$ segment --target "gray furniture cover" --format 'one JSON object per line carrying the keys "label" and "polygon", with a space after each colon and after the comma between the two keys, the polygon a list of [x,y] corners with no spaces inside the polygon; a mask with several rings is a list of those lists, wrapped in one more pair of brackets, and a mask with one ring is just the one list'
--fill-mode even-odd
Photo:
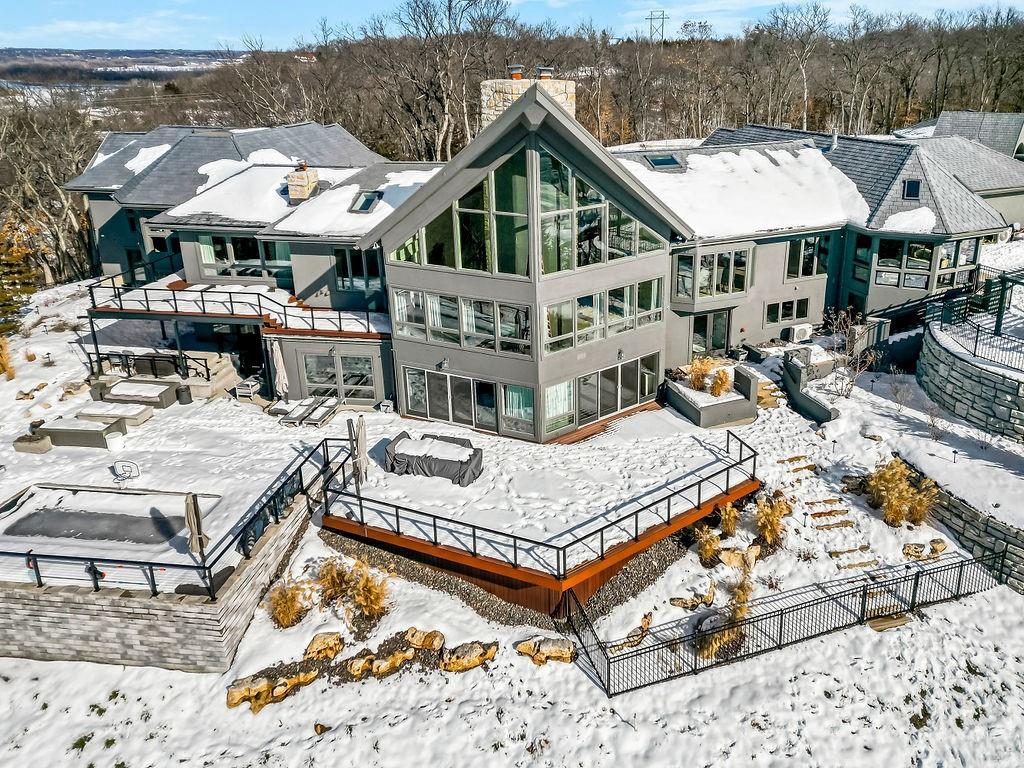
{"label": "gray furniture cover", "polygon": [[399,442],[411,437],[406,431],[402,431],[388,443],[385,449],[384,467],[386,471],[401,475],[408,474],[443,477],[448,478],[454,483],[464,487],[475,481],[481,475],[483,453],[480,448],[474,448],[469,440],[453,437],[428,434],[423,435],[423,439],[432,439],[450,443],[473,450],[472,455],[463,462],[426,456],[411,456],[400,453],[395,449]]}

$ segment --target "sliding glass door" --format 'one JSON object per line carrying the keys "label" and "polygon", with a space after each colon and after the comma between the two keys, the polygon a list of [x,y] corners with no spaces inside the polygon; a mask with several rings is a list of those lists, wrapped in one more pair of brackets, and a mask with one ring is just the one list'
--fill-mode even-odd
{"label": "sliding glass door", "polygon": [[729,311],[721,311],[697,315],[693,316],[692,353],[693,358],[715,355],[724,355],[728,348]]}
{"label": "sliding glass door", "polygon": [[[655,398],[660,380],[659,353],[652,354],[575,378],[577,426],[582,427]],[[571,403],[571,392],[562,393],[561,389],[572,381],[547,387],[545,402],[545,432],[549,433],[561,430],[572,424],[571,417],[564,418],[565,403]]]}
{"label": "sliding glass door", "polygon": [[[407,415],[463,425],[486,431],[497,432],[499,419],[498,402],[498,385],[494,382],[474,379],[441,372],[410,368],[404,368],[405,406]],[[526,423],[532,424],[532,389],[527,387],[505,387],[505,430],[523,434]],[[533,435],[532,426],[527,434]]]}

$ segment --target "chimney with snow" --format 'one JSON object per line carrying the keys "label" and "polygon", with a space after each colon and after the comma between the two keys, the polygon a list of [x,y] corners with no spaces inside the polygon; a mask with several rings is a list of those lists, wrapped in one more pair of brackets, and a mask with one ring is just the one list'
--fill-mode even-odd
{"label": "chimney with snow", "polygon": [[303,162],[298,164],[295,170],[289,173],[287,177],[289,204],[296,205],[314,196],[319,186],[319,177],[316,169],[311,169]]}
{"label": "chimney with snow", "polygon": [[553,79],[553,68],[542,66],[536,68],[536,79],[523,78],[525,68],[521,65],[515,64],[508,67],[509,76],[505,79],[486,80],[481,83],[481,127],[488,125],[517,100],[536,82],[571,115],[575,116],[576,98],[576,85],[573,80]]}

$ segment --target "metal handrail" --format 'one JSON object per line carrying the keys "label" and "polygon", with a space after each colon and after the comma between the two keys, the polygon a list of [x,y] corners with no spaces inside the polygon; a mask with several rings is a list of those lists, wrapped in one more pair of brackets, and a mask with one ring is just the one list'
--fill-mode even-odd
{"label": "metal handrail", "polygon": [[[99,591],[101,578],[97,565],[143,569],[152,595],[156,596],[159,592],[155,570],[184,570],[196,573],[204,583],[211,600],[216,600],[217,589],[213,574],[214,567],[237,545],[241,546],[243,559],[249,559],[251,553],[243,538],[257,521],[268,513],[279,524],[284,505],[284,496],[297,478],[298,491],[308,496],[312,485],[320,478],[325,489],[328,481],[327,476],[333,477],[340,469],[333,469],[332,464],[340,459],[343,467],[349,456],[348,448],[335,449],[332,460],[332,447],[336,445],[346,446],[348,441],[327,438],[293,459],[278,478],[253,502],[248,513],[234,526],[234,532],[222,538],[215,546],[215,553],[194,564],[116,558],[38,553],[31,549],[25,552],[0,551],[0,557],[24,559],[27,568],[32,569],[38,587],[45,586],[39,566],[40,562],[76,563],[84,566],[92,581],[94,591]],[[304,467],[317,462],[318,455],[322,459],[313,481],[307,484],[302,473]],[[313,511],[311,503],[308,511]]]}
{"label": "metal handrail", "polygon": [[[478,557],[478,539],[490,537],[512,547],[512,567],[522,567],[519,561],[519,550],[524,544],[551,553],[555,563],[554,576],[564,578],[576,568],[583,567],[583,563],[570,569],[568,565],[568,552],[596,537],[599,541],[599,558],[606,558],[605,532],[613,528],[621,528],[630,521],[634,522],[632,540],[637,541],[640,535],[639,517],[661,504],[667,504],[664,525],[693,507],[686,507],[673,516],[671,500],[697,487],[697,508],[706,501],[702,490],[705,483],[712,482],[724,474],[726,478],[726,491],[730,486],[730,476],[733,471],[743,471],[743,466],[750,461],[750,471],[744,473],[752,479],[756,474],[757,451],[731,431],[727,429],[726,452],[730,457],[733,441],[739,445],[739,458],[709,475],[699,478],[684,486],[666,493],[628,513],[606,523],[597,529],[578,535],[564,544],[558,545],[437,514],[416,509],[392,502],[366,496],[360,492],[349,491],[347,479],[340,490],[333,491],[339,495],[357,500],[359,509],[359,523],[367,527],[363,503],[369,503],[393,510],[395,522],[395,533],[402,536],[402,512],[424,518],[432,527],[432,544],[439,544],[437,525],[439,521],[450,527],[458,527],[471,533],[472,545],[466,550]],[[326,514],[330,515],[330,503],[325,508]],[[415,525],[417,520],[407,520],[408,524]]]}
{"label": "metal handrail", "polygon": [[[113,352],[97,352],[85,350],[89,367],[98,374],[102,374],[102,364],[104,360],[129,370],[135,368],[137,373],[137,360],[173,363],[181,376],[187,378],[190,371],[194,370],[198,375],[208,381],[212,378],[209,364],[205,359],[192,356],[184,352],[179,354],[163,353]],[[93,365],[94,358],[96,362],[95,369]]]}
{"label": "metal handrail", "polygon": [[[318,328],[316,315],[332,315],[337,323],[337,330],[342,330],[343,319],[360,314],[366,316],[360,319],[366,333],[373,333],[369,310],[361,312],[285,304],[258,292],[205,290],[190,292],[187,300],[199,306],[201,314],[226,314],[239,317],[265,318],[278,316],[283,327],[303,330],[307,328],[296,323],[295,317],[308,315],[308,330],[325,330],[322,326]],[[111,290],[118,309],[124,310],[124,295],[129,293],[142,294],[141,302],[147,311],[151,311],[151,300],[170,302],[173,312],[179,312],[178,298],[184,292],[167,288],[134,287],[114,284],[102,285],[103,281],[114,281],[115,276],[88,285],[92,309],[100,309],[109,305],[97,303],[96,289]],[[207,299],[215,299],[222,304],[227,304],[229,311],[207,313]],[[236,311],[236,302],[241,305],[240,310],[255,305],[256,313]]]}

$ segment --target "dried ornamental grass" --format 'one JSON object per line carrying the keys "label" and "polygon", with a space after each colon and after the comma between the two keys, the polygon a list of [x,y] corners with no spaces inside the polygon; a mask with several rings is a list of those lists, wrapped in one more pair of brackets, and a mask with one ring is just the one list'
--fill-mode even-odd
{"label": "dried ornamental grass", "polygon": [[719,397],[731,388],[731,378],[726,368],[719,368],[714,375],[710,387],[710,394],[715,397]]}
{"label": "dried ornamental grass", "polygon": [[775,499],[759,498],[756,503],[757,508],[756,515],[756,521],[759,537],[767,552],[774,552],[781,546],[784,536],[784,531],[782,520],[788,508],[788,503],[780,503]]}
{"label": "dried ornamental grass", "polygon": [[388,592],[387,577],[377,577],[372,574],[368,565],[360,561],[356,561],[352,570],[352,581],[348,590],[348,595],[358,611],[365,618],[372,619],[381,616],[386,612]]}
{"label": "dried ornamental grass", "polygon": [[308,582],[301,582],[285,580],[273,587],[268,594],[266,602],[266,609],[271,619],[277,627],[282,629],[294,626],[300,622],[310,610],[311,606],[308,599]]}
{"label": "dried ornamental grass", "polygon": [[713,367],[713,359],[704,357],[706,358],[696,358],[691,362],[688,375],[689,379],[689,384],[692,389],[699,391],[704,391],[707,377],[710,373]]}
{"label": "dried ornamental grass", "polygon": [[321,606],[326,607],[345,597],[353,585],[354,579],[353,573],[337,558],[330,558],[323,562],[319,569],[316,581],[319,588]]}
{"label": "dried ornamental grass", "polygon": [[720,509],[720,527],[721,531],[724,536],[730,537],[735,535],[740,513],[738,508],[731,502],[730,502]]}
{"label": "dried ornamental grass", "polygon": [[705,524],[699,524],[694,530],[697,554],[702,566],[707,568],[712,566],[717,558],[721,548],[720,537]]}
{"label": "dried ornamental grass", "polygon": [[905,521],[918,525],[923,522],[937,495],[935,483],[928,479],[923,480],[917,488],[913,484],[909,467],[900,458],[894,458],[889,462],[876,468],[866,479],[865,485],[869,503],[874,507],[882,510],[883,520],[892,527],[900,527]]}
{"label": "dried ornamental grass", "polygon": [[923,524],[927,515],[934,503],[938,493],[938,489],[933,481],[925,478],[912,493],[907,503],[907,521],[915,525]]}

